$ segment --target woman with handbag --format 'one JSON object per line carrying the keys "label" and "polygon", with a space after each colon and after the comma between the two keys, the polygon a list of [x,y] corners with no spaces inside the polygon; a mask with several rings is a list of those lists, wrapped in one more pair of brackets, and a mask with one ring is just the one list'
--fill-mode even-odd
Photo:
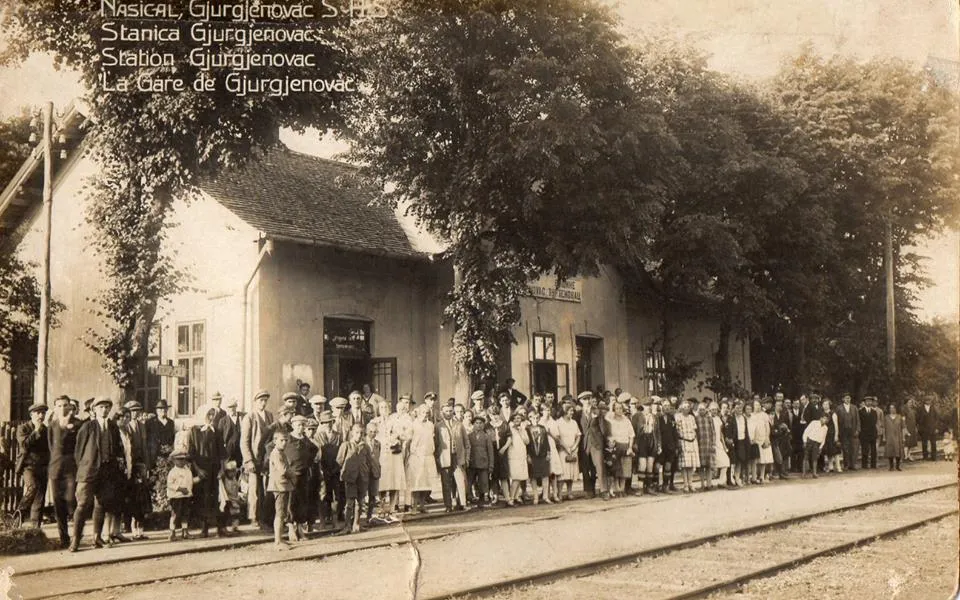
{"label": "woman with handbag", "polygon": [[[373,420],[378,421],[378,440],[381,444],[380,461],[381,474],[379,482],[379,489],[381,496],[381,506],[385,506],[383,517],[384,522],[391,523],[399,521],[393,512],[400,495],[407,489],[404,455],[411,438],[413,422],[406,412],[392,412],[389,401],[383,399],[378,404],[379,416]],[[406,408],[406,398],[403,402],[398,402],[398,408]]]}
{"label": "woman with handbag", "polygon": [[611,489],[611,495],[624,496],[625,480],[632,478],[633,472],[634,443],[635,433],[630,419],[626,417],[623,403],[614,401],[612,414],[608,420],[607,444],[612,450],[613,456],[612,473],[614,485]]}

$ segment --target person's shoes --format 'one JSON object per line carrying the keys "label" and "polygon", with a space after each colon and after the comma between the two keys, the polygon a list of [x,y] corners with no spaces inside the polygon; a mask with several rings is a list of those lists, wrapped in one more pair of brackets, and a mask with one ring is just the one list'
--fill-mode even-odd
{"label": "person's shoes", "polygon": [[71,541],[69,537],[65,537],[60,539],[60,545],[61,549],[66,549],[70,547],[71,543]]}
{"label": "person's shoes", "polygon": [[209,536],[209,531],[207,527],[206,526],[202,528],[200,535],[201,538],[208,538]]}
{"label": "person's shoes", "polygon": [[105,543],[101,536],[97,536],[94,540],[94,547],[99,549],[104,547]]}
{"label": "person's shoes", "polygon": [[216,531],[216,537],[221,538],[228,537],[228,533],[227,532],[224,528],[220,527],[218,527]]}
{"label": "person's shoes", "polygon": [[464,511],[465,509],[465,507],[461,504],[457,504],[454,508],[455,511]]}
{"label": "person's shoes", "polygon": [[186,529],[185,528],[182,532],[182,539],[186,540],[191,538],[191,535],[190,535],[188,530]]}
{"label": "person's shoes", "polygon": [[345,527],[341,529],[333,534],[335,536],[341,536],[348,535],[352,532],[349,526],[345,526]]}
{"label": "person's shoes", "polygon": [[812,476],[815,480],[816,479],[818,478],[818,474],[817,473],[813,473]]}
{"label": "person's shoes", "polygon": [[74,553],[78,551],[79,549],[79,543],[77,540],[73,540],[70,544],[68,548],[68,552]]}
{"label": "person's shoes", "polygon": [[168,541],[172,542],[176,540],[176,532],[175,530],[171,530],[168,537]]}
{"label": "person's shoes", "polygon": [[111,537],[112,540],[119,543],[123,543],[130,542],[130,538],[125,537],[123,534],[117,534],[112,536]]}
{"label": "person's shoes", "polygon": [[896,469],[896,471],[902,471],[901,467],[899,466],[897,466]]}
{"label": "person's shoes", "polygon": [[452,513],[453,511],[454,510],[450,507],[446,507],[444,510],[445,513]]}
{"label": "person's shoes", "polygon": [[106,541],[106,543],[107,547],[112,548],[116,545],[117,542],[115,540],[113,536],[110,536]]}

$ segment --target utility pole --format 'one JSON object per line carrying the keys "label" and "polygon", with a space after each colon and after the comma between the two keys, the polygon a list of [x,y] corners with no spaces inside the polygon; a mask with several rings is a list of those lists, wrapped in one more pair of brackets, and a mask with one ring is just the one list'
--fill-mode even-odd
{"label": "utility pole", "polygon": [[896,374],[896,334],[895,311],[893,255],[893,242],[891,218],[888,214],[885,224],[885,246],[886,312],[887,358],[888,373],[892,379]]}
{"label": "utility pole", "polygon": [[43,202],[44,246],[41,277],[41,291],[38,339],[37,378],[34,401],[48,404],[48,343],[50,324],[50,300],[51,294],[50,271],[51,249],[52,207],[52,138],[53,103],[46,102],[42,111],[43,124],[42,143],[44,157],[43,178]]}

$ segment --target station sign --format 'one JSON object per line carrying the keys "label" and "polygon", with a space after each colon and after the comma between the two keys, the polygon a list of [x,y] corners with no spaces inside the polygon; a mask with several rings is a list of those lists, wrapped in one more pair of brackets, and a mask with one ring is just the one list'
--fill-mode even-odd
{"label": "station sign", "polygon": [[578,303],[582,303],[582,280],[577,278],[572,278],[559,282],[555,275],[544,275],[535,281],[528,283],[527,287],[529,295],[536,298]]}

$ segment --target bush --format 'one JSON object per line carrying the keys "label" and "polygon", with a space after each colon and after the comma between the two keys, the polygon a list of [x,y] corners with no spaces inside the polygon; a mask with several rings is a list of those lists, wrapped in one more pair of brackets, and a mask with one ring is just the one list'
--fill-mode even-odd
{"label": "bush", "polygon": [[45,551],[51,548],[51,542],[46,535],[41,529],[31,527],[27,528],[7,529],[0,532],[0,555],[10,555],[36,553]]}
{"label": "bush", "polygon": [[153,483],[151,494],[152,510],[158,513],[169,512],[169,502],[166,495],[167,476],[172,466],[172,461],[169,457],[173,449],[171,446],[161,446],[156,462],[150,474],[150,478]]}

